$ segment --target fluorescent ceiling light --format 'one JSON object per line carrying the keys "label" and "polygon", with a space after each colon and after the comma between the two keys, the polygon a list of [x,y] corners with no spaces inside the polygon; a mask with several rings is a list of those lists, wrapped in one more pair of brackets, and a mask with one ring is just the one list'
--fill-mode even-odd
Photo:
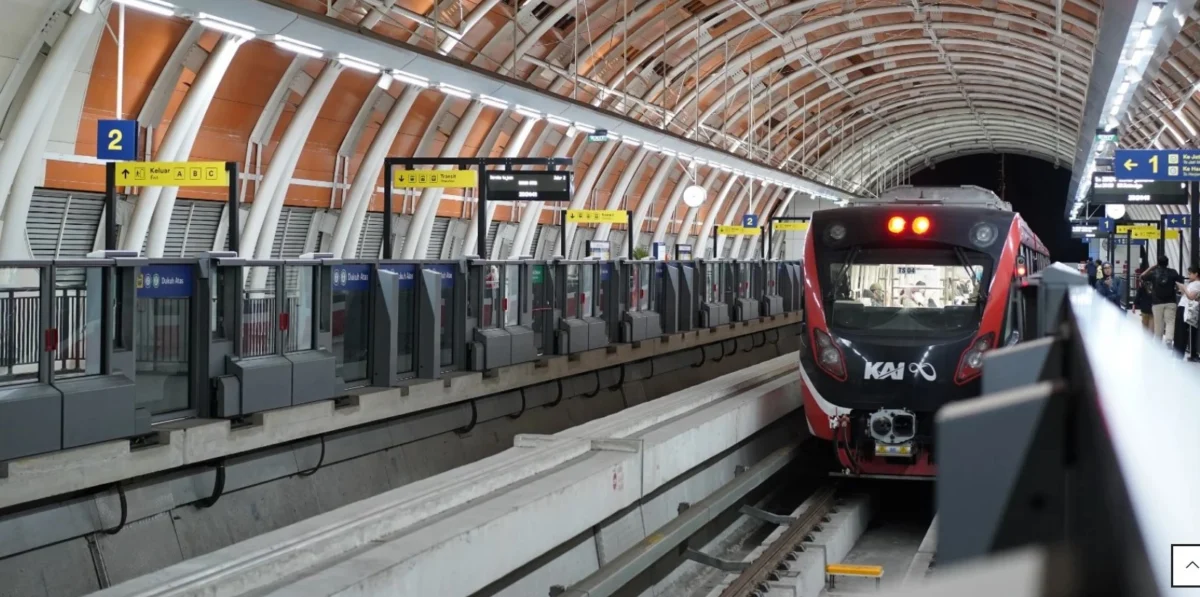
{"label": "fluorescent ceiling light", "polygon": [[399,70],[391,71],[391,75],[395,80],[405,84],[417,86],[423,88],[427,88],[430,84],[429,80],[419,76],[410,74]]}
{"label": "fluorescent ceiling light", "polygon": [[1120,105],[1124,103],[1125,98],[1124,94],[1120,94],[1113,98],[1113,105]]}
{"label": "fluorescent ceiling light", "polygon": [[1145,48],[1149,43],[1154,30],[1146,28],[1140,32],[1136,41],[1135,48],[1140,49]]}
{"label": "fluorescent ceiling light", "polygon": [[571,122],[556,116],[551,116],[547,115],[546,120],[551,123],[558,126],[571,127]]}
{"label": "fluorescent ceiling light", "polygon": [[242,40],[248,40],[256,34],[249,29],[243,29],[238,26],[210,19],[201,18],[196,20],[203,28],[222,32],[222,34],[227,34],[242,38]]}
{"label": "fluorescent ceiling light", "polygon": [[373,74],[378,74],[381,70],[378,64],[348,55],[339,53],[337,57],[338,62],[345,67]]}
{"label": "fluorescent ceiling light", "polygon": [[541,113],[535,110],[519,105],[517,105],[515,109],[516,112],[524,117],[529,118],[539,119],[542,117]]}
{"label": "fluorescent ceiling light", "polygon": [[1139,82],[1141,79],[1141,73],[1134,68],[1128,68],[1126,74],[1125,81],[1133,83]]}
{"label": "fluorescent ceiling light", "polygon": [[275,35],[274,44],[278,47],[295,53],[316,58],[323,58],[322,48],[311,44],[279,35]]}
{"label": "fluorescent ceiling light", "polygon": [[1106,132],[1110,132],[1118,128],[1119,124],[1116,120],[1110,119],[1107,124]]}
{"label": "fluorescent ceiling light", "polygon": [[197,22],[204,27],[246,39],[255,37],[256,33],[252,27],[226,19],[201,12],[197,16]]}
{"label": "fluorescent ceiling light", "polygon": [[597,130],[592,126],[577,122],[575,122],[574,125],[577,130],[584,133],[589,134],[593,133]]}
{"label": "fluorescent ceiling light", "polygon": [[1145,50],[1139,50],[1134,51],[1131,56],[1130,62],[1136,64],[1141,64],[1147,53]]}
{"label": "fluorescent ceiling light", "polygon": [[133,8],[162,16],[174,16],[175,12],[173,5],[157,0],[116,0],[117,3]]}
{"label": "fluorescent ceiling light", "polygon": [[1126,82],[1122,82],[1118,89],[1118,95],[1124,95],[1128,91],[1130,84],[1127,80]]}
{"label": "fluorescent ceiling light", "polygon": [[731,172],[732,170],[730,167],[724,164],[720,164],[719,167],[720,170],[726,172]]}
{"label": "fluorescent ceiling light", "polygon": [[648,143],[644,143],[643,145],[646,150],[655,152],[659,152],[660,148],[655,145]]}
{"label": "fluorescent ceiling light", "polygon": [[659,150],[660,153],[667,156],[674,157],[678,155],[675,151],[668,149],[664,148]]}
{"label": "fluorescent ceiling light", "polygon": [[462,99],[473,99],[473,94],[468,90],[444,83],[438,84],[438,89],[444,94]]}
{"label": "fluorescent ceiling light", "polygon": [[1153,27],[1160,17],[1165,5],[1164,3],[1154,3],[1151,7],[1145,22],[1147,27]]}
{"label": "fluorescent ceiling light", "polygon": [[508,109],[508,103],[504,100],[481,94],[478,100],[485,105],[500,109]]}
{"label": "fluorescent ceiling light", "polygon": [[627,144],[633,146],[639,146],[642,142],[630,137],[626,136],[621,139],[622,143]]}
{"label": "fluorescent ceiling light", "polygon": [[1111,110],[1110,113],[1111,116],[1115,117],[1119,114],[1120,110],[1120,106],[1118,105],[1114,105]]}

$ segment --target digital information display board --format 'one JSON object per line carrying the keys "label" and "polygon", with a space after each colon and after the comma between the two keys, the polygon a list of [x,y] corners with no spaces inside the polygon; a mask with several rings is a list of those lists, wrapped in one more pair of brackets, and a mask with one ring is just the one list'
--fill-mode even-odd
{"label": "digital information display board", "polygon": [[489,201],[524,201],[569,202],[571,198],[571,172],[559,171],[485,171],[484,186]]}
{"label": "digital information display board", "polygon": [[1185,205],[1188,201],[1186,183],[1169,181],[1133,180],[1119,180],[1114,174],[1094,174],[1093,179],[1091,204],[1142,204],[1161,205],[1168,204]]}

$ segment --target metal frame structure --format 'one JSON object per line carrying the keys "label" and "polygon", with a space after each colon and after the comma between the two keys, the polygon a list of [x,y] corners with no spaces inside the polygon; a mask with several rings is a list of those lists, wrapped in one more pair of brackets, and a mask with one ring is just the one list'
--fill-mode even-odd
{"label": "metal frame structure", "polygon": [[[400,166],[407,170],[417,165],[471,167],[477,168],[479,178],[478,195],[477,246],[482,249],[479,256],[484,258],[488,257],[487,236],[488,223],[486,217],[488,200],[485,174],[488,166],[504,166],[506,170],[512,170],[512,166],[545,166],[551,171],[560,166],[569,166],[573,163],[571,158],[411,158],[389,157],[384,160],[384,198],[383,249],[385,257],[389,258],[392,254],[392,217],[394,213],[393,196],[393,171],[396,166]],[[563,245],[563,250],[565,255],[565,235],[560,235]]]}

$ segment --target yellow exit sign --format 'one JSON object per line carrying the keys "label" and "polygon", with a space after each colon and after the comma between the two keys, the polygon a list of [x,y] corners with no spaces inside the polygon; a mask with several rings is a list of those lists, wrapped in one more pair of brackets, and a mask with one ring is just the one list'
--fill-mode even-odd
{"label": "yellow exit sign", "polygon": [[141,187],[164,186],[208,187],[227,186],[230,182],[225,162],[116,162],[116,184],[120,186]]}

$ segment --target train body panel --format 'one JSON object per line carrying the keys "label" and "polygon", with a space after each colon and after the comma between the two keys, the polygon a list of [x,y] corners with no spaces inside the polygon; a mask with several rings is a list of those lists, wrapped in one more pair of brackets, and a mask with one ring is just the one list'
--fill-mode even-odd
{"label": "train body panel", "polygon": [[935,413],[946,403],[979,395],[983,352],[1020,340],[1021,301],[1017,288],[1022,277],[1050,263],[1044,248],[1016,213],[1001,209],[973,206],[882,204],[818,211],[813,216],[804,252],[806,336],[800,357],[806,419],[814,436],[833,442],[843,467],[852,474],[932,477],[937,473],[933,457]]}

